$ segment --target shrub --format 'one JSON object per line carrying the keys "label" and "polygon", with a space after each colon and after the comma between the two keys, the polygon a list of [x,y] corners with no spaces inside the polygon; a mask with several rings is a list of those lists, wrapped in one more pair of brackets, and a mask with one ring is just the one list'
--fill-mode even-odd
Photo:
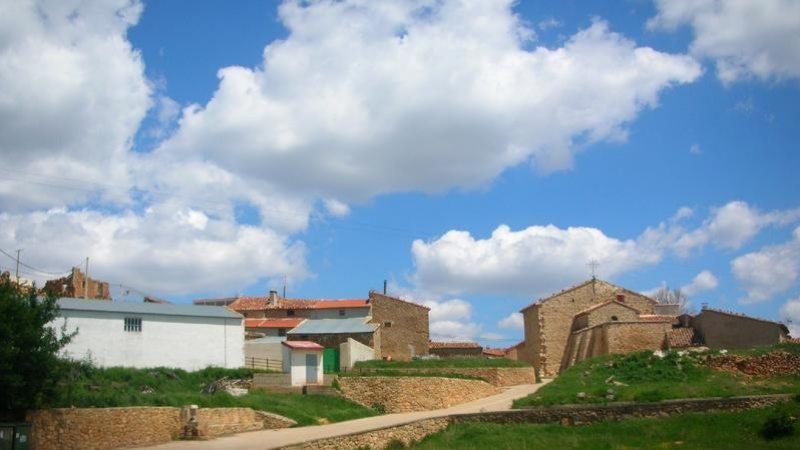
{"label": "shrub", "polygon": [[375,403],[371,406],[371,410],[372,409],[379,414],[385,414],[386,410],[384,405],[380,403]]}
{"label": "shrub", "polygon": [[408,448],[408,447],[404,442],[400,440],[395,438],[390,441],[385,448],[387,450],[402,450]]}
{"label": "shrub", "polygon": [[767,440],[772,440],[793,435],[795,431],[795,424],[796,418],[792,416],[791,412],[786,404],[783,403],[776,406],[766,419],[760,431],[760,435]]}

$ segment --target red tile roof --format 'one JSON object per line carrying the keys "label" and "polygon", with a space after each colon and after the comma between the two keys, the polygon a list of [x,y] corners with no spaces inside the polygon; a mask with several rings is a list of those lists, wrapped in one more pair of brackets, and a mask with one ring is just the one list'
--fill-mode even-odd
{"label": "red tile roof", "polygon": [[290,348],[298,350],[324,350],[324,347],[322,345],[309,341],[282,341],[282,344]]}
{"label": "red tile roof", "polygon": [[481,348],[480,344],[473,342],[437,342],[429,341],[429,349],[453,349],[476,348]]}
{"label": "red tile roof", "polygon": [[257,318],[253,319],[245,319],[245,329],[260,328],[283,328],[290,329],[294,328],[304,321],[304,318],[271,319],[262,319]]}
{"label": "red tile roof", "polygon": [[575,285],[552,294],[546,298],[540,299],[533,303],[523,308],[520,312],[522,312],[539,305],[556,297],[575,290],[592,283],[597,282],[603,283],[617,288],[617,293],[629,294],[644,297],[654,304],[657,303],[655,300],[645,295],[611,283],[601,280],[598,278],[594,278],[582,283]]}
{"label": "red tile roof", "polygon": [[297,310],[308,309],[336,309],[365,308],[370,306],[368,300],[362,299],[327,300],[319,299],[298,299],[278,298],[275,303],[271,305],[268,297],[242,297],[228,306],[232,309],[239,311],[245,311],[274,309],[283,310],[293,309]]}
{"label": "red tile roof", "polygon": [[504,349],[496,348],[484,348],[482,352],[483,354],[488,356],[503,357],[505,356],[505,351]]}
{"label": "red tile roof", "polygon": [[684,348],[701,345],[702,343],[694,328],[678,328],[667,331],[667,336],[670,348]]}

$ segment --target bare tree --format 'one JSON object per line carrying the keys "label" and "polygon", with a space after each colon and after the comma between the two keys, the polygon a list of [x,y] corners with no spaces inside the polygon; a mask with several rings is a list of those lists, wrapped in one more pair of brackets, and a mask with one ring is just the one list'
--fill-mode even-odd
{"label": "bare tree", "polygon": [[680,288],[670,289],[669,286],[664,286],[655,293],[653,297],[658,303],[665,304],[677,304],[681,313],[691,313],[691,303],[689,298]]}

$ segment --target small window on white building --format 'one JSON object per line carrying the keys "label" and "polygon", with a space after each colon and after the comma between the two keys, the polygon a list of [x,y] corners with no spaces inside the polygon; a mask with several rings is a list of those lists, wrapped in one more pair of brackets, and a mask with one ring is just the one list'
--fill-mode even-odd
{"label": "small window on white building", "polygon": [[124,331],[129,332],[142,332],[142,318],[133,318],[125,317],[124,320]]}
{"label": "small window on white building", "polygon": [[287,329],[283,328],[279,328],[278,331],[278,336],[286,336]]}
{"label": "small window on white building", "polygon": [[338,311],[338,315],[341,316],[345,316],[345,309],[339,309]]}

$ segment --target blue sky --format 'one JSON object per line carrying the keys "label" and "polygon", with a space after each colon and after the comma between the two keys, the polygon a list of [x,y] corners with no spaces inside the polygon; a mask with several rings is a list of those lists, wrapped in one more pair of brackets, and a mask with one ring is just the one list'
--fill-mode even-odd
{"label": "blue sky", "polygon": [[[638,291],[651,292],[663,286],[682,287],[692,302],[787,322],[797,335],[800,327],[800,163],[796,143],[800,137],[800,5],[792,1],[448,1],[254,1],[146,2],[119,0],[105,2],[1,1],[0,10],[0,249],[12,255],[21,248],[22,276],[40,282],[89,258],[91,275],[111,282],[119,299],[131,299],[120,285],[178,302],[209,296],[259,295],[285,286],[290,297],[359,298],[389,282],[389,293],[430,305],[433,337],[508,346],[523,338],[518,311],[533,301],[590,278],[592,259],[599,277]],[[15,270],[14,259],[0,254],[0,270]]]}

